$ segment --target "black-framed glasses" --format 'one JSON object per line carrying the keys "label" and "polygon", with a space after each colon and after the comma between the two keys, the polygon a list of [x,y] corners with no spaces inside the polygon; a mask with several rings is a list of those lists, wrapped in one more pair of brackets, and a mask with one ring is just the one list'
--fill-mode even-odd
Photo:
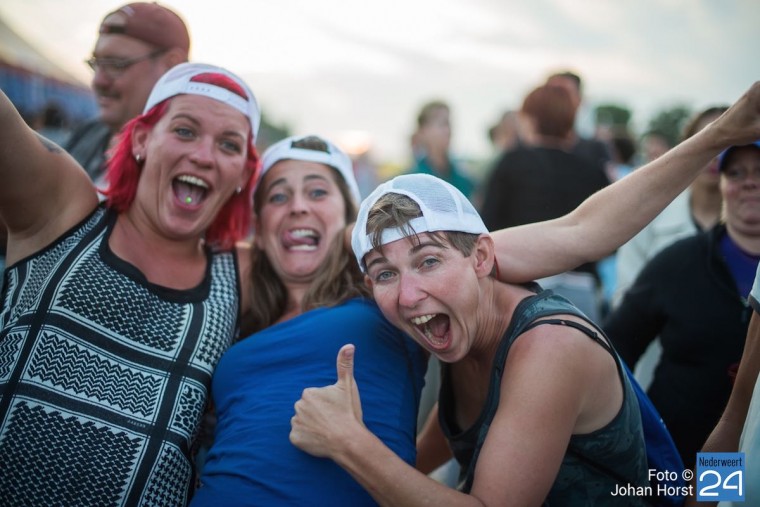
{"label": "black-framed glasses", "polygon": [[167,49],[159,49],[147,54],[133,58],[100,58],[92,57],[84,61],[92,70],[96,72],[100,70],[111,78],[116,78],[123,74],[129,67],[141,61],[154,58],[165,52]]}

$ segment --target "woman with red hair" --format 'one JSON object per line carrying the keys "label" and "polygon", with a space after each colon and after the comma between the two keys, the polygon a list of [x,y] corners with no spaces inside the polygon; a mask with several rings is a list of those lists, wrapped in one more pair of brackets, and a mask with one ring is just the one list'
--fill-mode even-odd
{"label": "woman with red hair", "polygon": [[252,192],[257,176],[258,156],[253,145],[261,115],[253,93],[241,79],[224,69],[204,64],[181,64],[168,71],[156,84],[141,115],[126,125],[110,162],[105,203],[100,203],[92,182],[74,159],[27,127],[4,94],[0,93],[0,218],[9,231],[0,330],[0,454],[3,465],[0,495],[7,503],[23,505],[186,505],[190,495],[193,472],[191,451],[207,398],[211,374],[220,356],[236,335],[244,292],[235,243],[249,233]]}

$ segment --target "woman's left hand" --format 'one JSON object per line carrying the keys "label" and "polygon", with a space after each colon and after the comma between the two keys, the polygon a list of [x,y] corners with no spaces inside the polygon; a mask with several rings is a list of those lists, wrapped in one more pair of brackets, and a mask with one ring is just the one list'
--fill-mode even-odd
{"label": "woman's left hand", "polygon": [[342,347],[338,353],[336,366],[338,379],[335,384],[320,388],[308,388],[303,391],[301,399],[295,403],[295,415],[291,420],[290,441],[297,447],[315,456],[334,458],[343,446],[350,443],[349,434],[358,429],[363,429],[361,404],[359,393],[353,374],[355,346],[350,343]]}

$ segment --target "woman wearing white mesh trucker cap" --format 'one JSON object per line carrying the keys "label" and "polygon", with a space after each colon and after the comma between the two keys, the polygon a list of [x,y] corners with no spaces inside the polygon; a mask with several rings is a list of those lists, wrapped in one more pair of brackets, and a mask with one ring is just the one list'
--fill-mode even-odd
{"label": "woman wearing white mesh trucker cap", "polygon": [[254,242],[251,270],[253,304],[246,330],[254,333],[233,345],[221,358],[213,376],[212,388],[217,424],[192,507],[217,506],[223,497],[225,506],[262,505],[375,505],[372,497],[333,461],[314,458],[294,447],[288,440],[292,408],[305,386],[330,382],[332,375],[332,359],[343,344],[357,340],[368,353],[358,361],[364,367],[359,376],[365,387],[365,422],[392,451],[411,465],[415,463],[416,410],[427,358],[415,343],[384,319],[363,283],[361,273],[345,243],[345,226],[355,220],[360,197],[351,159],[333,143],[320,137],[311,135],[288,137],[269,147],[262,155],[262,175],[254,196]]}
{"label": "woman wearing white mesh trucker cap", "polygon": [[[578,242],[598,241],[608,247],[596,218],[600,206],[619,219],[626,229],[647,214],[650,204],[680,186],[662,181],[663,187],[649,195],[628,194],[657,179],[656,170],[695,172],[737,137],[745,143],[760,136],[760,83],[756,83],[733,107],[710,126],[663,157],[663,165],[649,166],[629,187],[616,183],[587,200],[578,210],[558,220],[489,234],[465,197],[440,180],[425,182],[411,181],[423,175],[401,176],[383,185],[363,202],[351,243],[377,303],[386,318],[447,364],[440,399],[440,426],[467,473],[460,491],[439,484],[397,458],[362,423],[361,383],[354,378],[354,357],[362,353],[360,346],[344,345],[337,357],[337,384],[305,390],[295,409],[290,437],[295,445],[313,455],[333,459],[362,484],[380,505],[539,505],[546,501],[553,505],[645,505],[642,489],[648,484],[646,461],[635,402],[618,360],[606,340],[568,306],[553,322],[512,333],[515,315],[523,323],[549,296],[536,295],[533,287],[502,282],[524,251],[557,267],[547,234],[574,251]],[[638,217],[625,217],[625,206]],[[504,238],[512,240],[511,256]],[[593,464],[606,464],[607,474]]]}

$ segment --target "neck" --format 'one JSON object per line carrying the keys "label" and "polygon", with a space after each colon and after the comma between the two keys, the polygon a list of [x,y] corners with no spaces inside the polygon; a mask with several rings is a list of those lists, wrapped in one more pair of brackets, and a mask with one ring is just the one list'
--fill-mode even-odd
{"label": "neck", "polygon": [[122,213],[118,216],[109,240],[109,246],[114,254],[138,268],[150,282],[163,286],[181,290],[197,286],[205,276],[206,259],[201,238],[178,241],[169,239],[150,228],[140,226],[129,213]]}
{"label": "neck", "polygon": [[477,318],[477,335],[469,355],[487,371],[489,370],[502,338],[508,327],[517,304],[531,293],[519,286],[500,282],[490,276],[481,281],[481,299],[478,305]]}
{"label": "neck", "polygon": [[754,256],[760,256],[760,234],[752,234],[745,231],[741,231],[727,223],[726,227],[730,238],[742,251]]}
{"label": "neck", "polygon": [[570,150],[577,140],[568,136],[560,137],[542,135],[538,134],[535,138],[536,145],[540,147],[551,148],[565,150]]}
{"label": "neck", "polygon": [[310,284],[300,284],[286,283],[287,297],[286,309],[282,315],[277,319],[277,323],[286,321],[303,313],[303,301]]}
{"label": "neck", "polygon": [[449,166],[448,155],[446,151],[433,151],[428,152],[426,157],[429,164],[433,168],[440,173],[448,174],[449,170]]}

